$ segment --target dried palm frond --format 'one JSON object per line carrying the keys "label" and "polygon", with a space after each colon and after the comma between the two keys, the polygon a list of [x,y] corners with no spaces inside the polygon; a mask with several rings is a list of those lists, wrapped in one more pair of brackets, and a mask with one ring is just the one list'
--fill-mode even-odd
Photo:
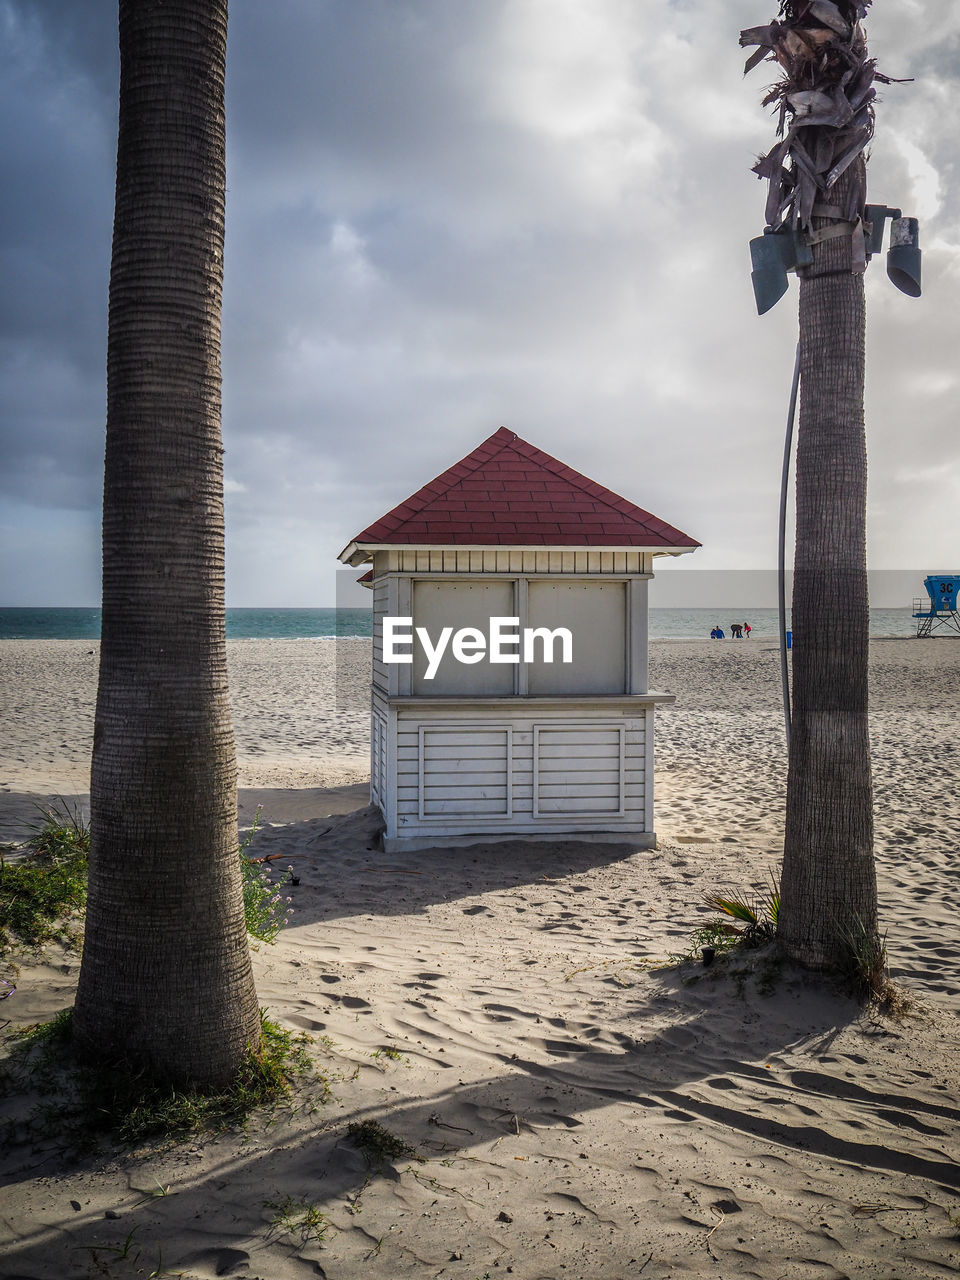
{"label": "dried palm frond", "polygon": [[831,203],[831,190],[839,177],[860,157],[873,135],[875,83],[900,83],[879,72],[869,56],[861,22],[871,0],[781,0],[779,20],[740,32],[741,47],[758,46],[745,63],[745,74],[765,60],[775,61],[785,74],[771,87],[762,102],[777,107],[777,145],[758,159],[753,171],[770,182],[765,221],[774,230],[789,220],[809,232],[814,215],[852,222],[861,216],[867,195],[861,165],[840,209]]}

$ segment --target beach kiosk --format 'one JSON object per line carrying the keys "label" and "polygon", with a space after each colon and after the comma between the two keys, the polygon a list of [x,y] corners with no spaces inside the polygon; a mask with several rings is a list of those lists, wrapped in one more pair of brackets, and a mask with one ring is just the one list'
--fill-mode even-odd
{"label": "beach kiosk", "polygon": [[383,813],[387,851],[510,839],[597,839],[653,845],[653,739],[655,706],[674,698],[647,688],[647,592],[654,557],[693,552],[697,541],[502,428],[460,461],[357,535],[339,556],[350,566],[373,565],[363,577],[373,590],[374,628],[371,727],[371,800]]}

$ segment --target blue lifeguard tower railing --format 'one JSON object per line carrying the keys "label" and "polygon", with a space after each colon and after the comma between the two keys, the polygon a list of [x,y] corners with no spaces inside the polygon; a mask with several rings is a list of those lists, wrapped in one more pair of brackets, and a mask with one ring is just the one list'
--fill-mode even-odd
{"label": "blue lifeguard tower railing", "polygon": [[[915,598],[913,604],[913,616],[917,621],[917,637],[928,637],[941,630],[960,634],[960,615],[958,611],[958,597],[960,593],[960,574],[945,573],[929,575],[923,580],[929,599]],[[929,607],[924,610],[924,603]]]}

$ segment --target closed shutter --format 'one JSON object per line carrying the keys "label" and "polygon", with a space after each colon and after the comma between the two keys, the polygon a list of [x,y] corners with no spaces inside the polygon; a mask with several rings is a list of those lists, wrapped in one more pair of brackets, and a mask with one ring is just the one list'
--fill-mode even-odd
{"label": "closed shutter", "polygon": [[371,720],[371,800],[382,809],[385,802],[386,784],[386,763],[387,723],[381,715],[373,713]]}
{"label": "closed shutter", "polygon": [[420,730],[420,818],[469,815],[511,816],[510,772],[512,732],[509,727],[468,725],[436,727],[421,725]]}
{"label": "closed shutter", "polygon": [[597,724],[556,728],[544,725],[534,726],[534,813],[539,816],[559,815],[606,816],[623,814],[624,726],[615,724]]}

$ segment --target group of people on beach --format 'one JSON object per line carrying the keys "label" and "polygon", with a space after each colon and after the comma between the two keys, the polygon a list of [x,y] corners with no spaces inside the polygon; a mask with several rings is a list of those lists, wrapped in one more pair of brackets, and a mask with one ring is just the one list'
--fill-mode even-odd
{"label": "group of people on beach", "polygon": [[[749,638],[752,628],[748,622],[730,624],[730,632],[731,638]],[[712,629],[710,636],[711,639],[722,639],[726,638],[723,628],[719,624]]]}

